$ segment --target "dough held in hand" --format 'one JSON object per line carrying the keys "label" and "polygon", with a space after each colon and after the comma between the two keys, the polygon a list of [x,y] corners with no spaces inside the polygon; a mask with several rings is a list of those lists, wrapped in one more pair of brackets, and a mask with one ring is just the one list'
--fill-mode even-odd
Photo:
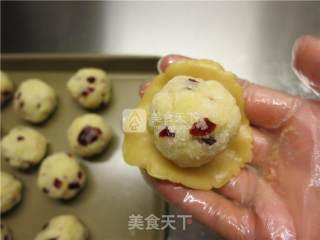
{"label": "dough held in hand", "polygon": [[1,213],[7,212],[11,209],[21,201],[22,191],[22,183],[17,178],[10,174],[5,172],[1,171],[1,182],[0,197],[1,201],[0,203]]}
{"label": "dough held in hand", "polygon": [[44,82],[40,80],[36,79],[29,79],[22,82],[15,94],[14,101],[14,108],[17,113],[24,119],[33,123],[38,123],[42,122],[48,118],[50,114],[54,111],[57,104],[57,99],[54,89]]}
{"label": "dough held in hand", "polygon": [[2,156],[12,167],[20,169],[27,169],[33,166],[38,164],[44,157],[47,151],[47,140],[42,134],[32,128],[20,126],[13,129],[2,139],[1,144],[1,148]]}
{"label": "dough held in hand", "polygon": [[79,104],[85,108],[92,109],[97,108],[108,103],[110,99],[111,91],[111,82],[107,75],[105,71],[95,68],[84,68],[77,71],[76,74],[71,77],[67,84],[67,88],[72,96]]}
{"label": "dough held in hand", "polygon": [[44,225],[42,229],[37,235],[35,239],[36,240],[47,240],[51,239],[62,240],[88,240],[89,238],[89,233],[86,227],[81,223],[79,219],[72,215],[60,215],[52,218],[48,223]]}
{"label": "dough held in hand", "polygon": [[14,85],[12,81],[8,76],[7,74],[1,71],[0,72],[0,101],[1,105],[2,105],[12,97],[14,90]]}
{"label": "dough held in hand", "polygon": [[153,98],[151,106],[151,113],[148,121],[150,130],[153,131],[154,141],[156,147],[164,156],[180,167],[198,167],[211,161],[215,155],[225,149],[231,139],[238,131],[241,121],[241,113],[234,98],[219,82],[212,80],[205,81],[201,79],[187,76],[176,76],[165,85]]}
{"label": "dough held in hand", "polygon": [[77,159],[73,155],[62,152],[51,155],[44,159],[40,167],[38,175],[38,187],[46,194],[50,197],[56,199],[69,199],[75,196],[83,187],[86,181],[86,175],[83,169]]}
{"label": "dough held in hand", "polygon": [[81,156],[86,157],[92,156],[100,153],[103,151],[110,141],[112,137],[112,129],[102,117],[96,114],[86,114],[76,118],[72,123],[68,130],[68,138],[70,147],[72,152],[76,154]]}

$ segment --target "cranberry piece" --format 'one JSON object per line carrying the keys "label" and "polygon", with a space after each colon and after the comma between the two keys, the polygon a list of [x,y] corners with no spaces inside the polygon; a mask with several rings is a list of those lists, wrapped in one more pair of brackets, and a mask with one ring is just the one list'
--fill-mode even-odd
{"label": "cranberry piece", "polygon": [[5,91],[1,92],[1,95],[5,98],[9,97],[10,96],[12,92],[10,91]]}
{"label": "cranberry piece", "polygon": [[82,179],[83,174],[82,173],[80,170],[78,173],[78,178],[81,179]]}
{"label": "cranberry piece", "polygon": [[46,229],[49,225],[49,223],[45,223],[42,227],[42,230]]}
{"label": "cranberry piece", "polygon": [[69,182],[68,188],[71,189],[76,189],[80,188],[80,184],[77,182],[71,182],[70,184]]}
{"label": "cranberry piece", "polygon": [[96,77],[91,76],[87,78],[87,82],[90,83],[94,83],[96,79],[94,78]]}
{"label": "cranberry piece", "polygon": [[199,83],[197,80],[190,78],[188,80],[195,83]]}
{"label": "cranberry piece", "polygon": [[21,101],[19,104],[19,108],[21,108],[21,110],[24,106],[24,101]]}
{"label": "cranberry piece", "polygon": [[95,90],[95,89],[91,87],[87,87],[86,89],[81,92],[81,95],[86,97],[87,96],[92,92]]}
{"label": "cranberry piece", "polygon": [[23,141],[25,138],[22,136],[18,136],[17,139],[17,141]]}
{"label": "cranberry piece", "polygon": [[49,190],[46,188],[42,188],[42,191],[47,194],[48,192],[49,194]]}
{"label": "cranberry piece", "polygon": [[216,143],[216,139],[214,137],[210,137],[208,138],[203,138],[202,137],[201,142],[203,142],[208,145],[214,145],[212,144]]}
{"label": "cranberry piece", "polygon": [[159,136],[160,137],[175,137],[175,133],[170,131],[168,127],[165,127],[164,129],[160,131]]}
{"label": "cranberry piece", "polygon": [[58,189],[61,187],[63,182],[59,179],[57,178],[55,178],[54,181],[53,185],[54,183],[54,187],[56,187]]}
{"label": "cranberry piece", "polygon": [[192,136],[199,137],[205,136],[211,133],[216,128],[216,124],[212,122],[207,118],[205,118],[199,121],[194,123],[192,127],[189,131]]}
{"label": "cranberry piece", "polygon": [[102,133],[102,131],[98,128],[88,126],[84,128],[83,128],[78,137],[78,141],[81,145],[85,146],[94,142],[95,142]]}

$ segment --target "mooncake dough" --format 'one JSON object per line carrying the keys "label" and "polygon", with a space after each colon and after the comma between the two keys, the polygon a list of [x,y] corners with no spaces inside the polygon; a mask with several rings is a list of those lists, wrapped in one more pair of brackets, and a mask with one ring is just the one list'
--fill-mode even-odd
{"label": "mooncake dough", "polygon": [[100,116],[96,114],[86,114],[76,118],[72,123],[68,130],[68,139],[70,147],[72,152],[78,155],[86,157],[92,156],[100,153],[104,150],[110,141],[112,137],[112,130],[108,123]]}
{"label": "mooncake dough", "polygon": [[11,230],[5,225],[2,223],[1,222],[0,238],[2,240],[11,240],[13,239]]}
{"label": "mooncake dough", "polygon": [[77,71],[70,79],[67,84],[67,88],[72,96],[79,104],[85,108],[92,109],[99,107],[108,103],[110,99],[111,93],[111,82],[105,71],[95,68],[84,68]]}
{"label": "mooncake dough", "polygon": [[62,240],[88,240],[89,238],[89,233],[86,227],[85,227],[83,223],[81,223],[79,219],[72,215],[60,215],[51,219],[48,223],[43,226],[42,231],[39,232],[36,237],[35,240],[47,240],[51,239]]}
{"label": "mooncake dough", "polygon": [[13,94],[14,90],[14,85],[13,81],[9,78],[7,74],[2,71],[0,71],[0,101],[1,105],[3,104],[11,98]]}
{"label": "mooncake dough", "polygon": [[1,144],[1,150],[2,156],[12,167],[20,169],[27,169],[33,166],[38,164],[44,157],[47,151],[47,146],[48,144],[46,138],[42,134],[32,128],[20,126],[13,129],[2,139]]}
{"label": "mooncake dough", "polygon": [[21,201],[22,191],[22,182],[12,175],[8,173],[1,171],[1,184],[0,195],[1,203],[0,201],[1,213],[3,213],[8,211],[11,209]]}
{"label": "mooncake dough", "polygon": [[226,148],[231,138],[237,133],[240,126],[241,116],[240,111],[234,98],[219,82],[212,80],[205,81],[201,79],[187,76],[176,76],[165,85],[154,97],[151,104],[151,113],[149,119],[149,124],[153,132],[155,145],[162,154],[180,167],[198,167],[211,161],[215,155]]}
{"label": "mooncake dough", "polygon": [[24,119],[33,123],[38,123],[42,122],[48,118],[50,114],[54,111],[57,104],[57,98],[53,88],[44,82],[38,79],[28,79],[23,82],[16,91],[14,99],[14,108],[17,113]]}
{"label": "mooncake dough", "polygon": [[83,187],[86,181],[86,175],[83,169],[77,159],[71,154],[60,152],[51,155],[44,159],[40,167],[38,178],[38,187],[46,194],[50,197],[56,199],[69,199],[75,196]]}

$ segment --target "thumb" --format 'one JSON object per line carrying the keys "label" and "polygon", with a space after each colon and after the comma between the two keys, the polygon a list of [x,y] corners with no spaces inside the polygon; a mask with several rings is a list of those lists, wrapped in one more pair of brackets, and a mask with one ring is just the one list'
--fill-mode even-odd
{"label": "thumb", "polygon": [[311,36],[303,36],[298,39],[294,45],[292,53],[292,65],[293,69],[301,81],[305,83],[319,94],[320,94],[320,38],[315,37]]}

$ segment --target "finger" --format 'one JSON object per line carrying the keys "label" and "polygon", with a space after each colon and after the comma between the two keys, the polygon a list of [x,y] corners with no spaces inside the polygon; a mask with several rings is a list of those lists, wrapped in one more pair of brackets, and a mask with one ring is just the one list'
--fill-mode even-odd
{"label": "finger", "polygon": [[272,189],[271,185],[266,182],[255,172],[249,169],[241,171],[240,175],[231,180],[228,184],[219,190],[220,193],[229,198],[246,206],[251,206],[255,211],[257,217],[256,232],[262,234],[256,237],[259,239],[295,239],[295,230],[291,215],[281,197]]}
{"label": "finger", "polygon": [[316,38],[311,36],[304,36],[299,38],[294,45],[292,52],[292,65],[293,69],[301,81],[302,81],[311,87],[315,90],[320,94],[320,38]]}
{"label": "finger", "polygon": [[253,127],[252,130],[252,135],[253,139],[252,144],[253,147],[252,152],[252,160],[249,164],[258,167],[263,168],[268,161],[268,156],[270,155],[272,143],[274,142],[273,138],[270,134],[263,130],[259,129],[257,129]]}
{"label": "finger", "polygon": [[244,89],[245,107],[245,111],[249,120],[252,125],[259,127],[270,129],[274,129],[282,127],[293,115],[297,109],[300,104],[300,99],[296,97],[271,89],[246,82],[240,82]]}
{"label": "finger", "polygon": [[148,80],[144,82],[140,85],[139,90],[139,94],[141,98],[144,94],[146,90],[149,86],[151,82],[151,80]]}
{"label": "finger", "polygon": [[158,70],[160,73],[165,71],[167,67],[171,64],[181,60],[192,59],[186,56],[174,54],[170,54],[163,57],[158,61]]}
{"label": "finger", "polygon": [[165,199],[184,211],[191,214],[194,218],[207,225],[216,232],[227,239],[254,239],[254,225],[252,213],[247,209],[238,207],[228,200],[216,193],[211,191],[204,191],[188,189],[182,186],[165,181],[157,180],[147,175],[151,184]]}

